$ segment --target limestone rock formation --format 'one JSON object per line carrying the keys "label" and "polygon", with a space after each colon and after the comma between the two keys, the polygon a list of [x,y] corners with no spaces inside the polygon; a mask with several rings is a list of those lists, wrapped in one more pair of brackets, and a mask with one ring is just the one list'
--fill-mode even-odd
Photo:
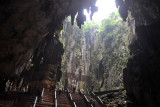
{"label": "limestone rock formation", "polygon": [[135,22],[135,37],[130,46],[130,51],[131,57],[128,61],[127,67],[124,71],[124,81],[125,89],[126,87],[128,93],[128,97],[133,100],[134,103],[137,103],[137,106],[153,107],[157,107],[160,106],[160,103],[159,98],[160,94],[158,90],[160,85],[158,81],[159,81],[159,76],[160,76],[159,72],[156,71],[159,70],[159,51],[158,47],[160,46],[158,40],[159,42],[159,38],[160,34],[158,29],[160,28],[160,16],[159,18],[160,12],[160,1],[154,0],[153,1],[147,0],[133,0],[135,1],[129,0],[125,0],[124,2],[121,0],[116,0],[118,5],[123,9],[119,10],[122,17],[125,19],[126,17],[123,16],[124,13],[125,15],[128,9],[131,13],[131,16],[134,18]]}
{"label": "limestone rock formation", "polygon": [[[103,24],[99,27],[92,26],[93,21],[87,25],[87,22],[80,30],[77,25],[71,26],[67,19],[65,23],[64,22],[64,27],[61,40],[65,45],[65,51],[62,62],[63,80],[66,78],[68,79],[68,87],[70,87],[71,88],[73,84],[77,84],[77,88],[80,89],[82,88],[86,90],[91,90],[91,88],[95,86],[94,91],[99,91],[101,87],[101,91],[115,89],[119,88],[123,88],[122,81],[123,74],[122,72],[127,60],[129,54],[128,51],[129,40],[128,39],[128,32],[127,23],[125,23],[121,20],[119,16],[116,16],[114,12],[111,17],[114,19],[109,19],[103,20]],[[102,31],[99,29],[103,26],[104,26],[104,30]],[[109,24],[104,25],[106,24],[105,23],[111,23]],[[118,20],[114,22],[113,20]]]}
{"label": "limestone rock formation", "polygon": [[[63,25],[63,21],[66,17],[70,15],[72,16],[73,21],[75,16],[78,12],[77,21],[78,25],[81,26],[85,20],[85,16],[82,13],[84,8],[85,9],[90,10],[92,14],[98,9],[95,5],[96,0],[33,0],[35,1],[29,0],[20,0],[22,1],[16,0],[13,1],[9,0],[1,0],[0,3],[0,60],[0,73],[2,80],[4,79],[8,80],[8,79],[12,80],[17,81],[18,77],[19,79],[23,78],[21,75],[22,72],[30,70],[30,72],[35,72],[34,70],[32,71],[31,69],[35,67],[35,63],[42,59],[36,58],[38,59],[34,60],[34,65],[31,60],[35,57],[34,53],[36,53],[36,49],[40,46],[43,46],[39,49],[43,48],[46,51],[45,56],[49,55],[47,56],[49,57],[44,58],[44,62],[48,64],[53,63],[51,64],[56,64],[56,61],[58,64],[58,58],[55,58],[51,61],[47,62],[50,57],[51,59],[52,53],[47,52],[52,48],[44,48],[45,44],[53,45],[53,44],[53,43],[49,44],[47,39],[46,41],[47,36],[51,36],[51,40],[54,41],[55,46],[60,44],[59,40],[52,37],[55,34],[57,39],[58,37],[59,31],[62,29]],[[52,50],[56,51],[61,51],[62,49],[63,48],[59,48],[59,50]],[[59,75],[57,79],[59,80],[61,74],[56,74]],[[15,81],[14,84],[18,84]],[[54,56],[56,54],[54,53],[53,53]],[[48,46],[51,47],[53,46]],[[40,56],[42,55],[37,55]],[[58,57],[60,56],[55,56]],[[61,68],[56,68],[59,69]]]}

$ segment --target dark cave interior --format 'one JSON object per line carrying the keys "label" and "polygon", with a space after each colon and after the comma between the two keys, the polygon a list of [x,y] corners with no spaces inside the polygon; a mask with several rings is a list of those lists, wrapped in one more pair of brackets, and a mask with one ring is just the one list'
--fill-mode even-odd
{"label": "dark cave interior", "polygon": [[[62,74],[61,67],[62,56],[64,52],[63,45],[59,40],[60,31],[63,27],[63,22],[66,17],[70,15],[72,20],[72,24],[74,24],[74,19],[76,14],[78,13],[76,20],[79,27],[83,24],[86,19],[85,15],[83,13],[83,9],[91,9],[91,17],[97,9],[95,5],[96,0],[29,0],[1,0],[0,3],[0,59],[0,89],[2,93],[5,87],[5,83],[10,79],[13,83],[13,87],[17,87],[20,81],[24,81],[23,85],[27,87],[29,83],[31,93],[34,92],[38,89],[42,89],[43,87],[47,87],[47,84],[52,84],[53,88],[56,86],[56,82],[60,80]],[[160,86],[159,80],[160,74],[159,69],[160,71],[160,41],[160,1],[156,0],[116,0],[116,5],[123,20],[126,21],[126,20],[130,12],[135,21],[135,33],[136,39],[132,41],[129,47],[131,56],[128,60],[127,67],[123,71],[123,80],[125,89],[126,89],[128,98],[132,99],[139,107],[160,107],[160,94],[159,90]],[[132,26],[132,23],[129,25]]]}

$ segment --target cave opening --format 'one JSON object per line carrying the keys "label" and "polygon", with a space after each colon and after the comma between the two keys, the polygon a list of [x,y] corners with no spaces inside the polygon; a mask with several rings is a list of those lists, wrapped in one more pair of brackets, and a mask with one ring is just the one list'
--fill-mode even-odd
{"label": "cave opening", "polygon": [[[63,97],[68,105],[72,106],[76,104],[83,104],[79,106],[85,105],[85,102],[91,106],[91,102],[93,104],[93,98],[89,103],[88,100],[83,101],[81,99],[89,98],[91,96],[83,96],[90,91],[94,91],[90,93],[102,106],[139,107],[160,107],[160,85],[159,81],[160,73],[160,41],[160,1],[156,0],[115,0],[118,10],[111,13],[107,18],[103,18],[107,12],[104,8],[102,14],[98,14],[97,18],[92,15],[97,12],[96,0],[13,0],[1,0],[0,3],[0,106],[14,106],[21,107],[25,105],[26,107],[33,106],[56,106],[57,101],[61,106],[65,106],[60,102]],[[70,91],[66,90],[60,96],[60,91],[55,90],[57,86],[59,89],[62,84],[63,89],[70,89]],[[72,90],[73,86],[76,86],[77,91],[82,92],[78,97]],[[93,21],[86,19],[85,15],[87,10],[90,16],[93,17]],[[111,3],[105,3],[107,1],[115,1],[113,0],[98,0],[100,1],[104,1],[105,6],[103,7],[110,7]],[[74,100],[74,98],[79,98],[78,100]],[[72,100],[71,94],[74,95]],[[59,95],[55,93],[59,91]],[[75,101],[82,101],[81,103]]]}
{"label": "cave opening", "polygon": [[[124,89],[123,80],[123,70],[126,66],[129,56],[129,51],[128,47],[133,38],[128,36],[132,31],[129,30],[132,29],[128,26],[128,22],[124,22],[120,16],[118,10],[115,5],[115,1],[111,0],[105,1],[107,0],[100,0],[95,4],[98,8],[97,12],[93,14],[91,21],[90,18],[90,12],[87,13],[87,10],[84,10],[84,14],[86,15],[86,20],[80,29],[75,20],[73,25],[71,25],[71,17],[66,18],[63,24],[63,30],[61,30],[60,40],[63,44],[64,52],[61,65],[62,75],[61,79],[57,87],[61,87],[65,89],[69,89],[72,93],[74,87],[76,87],[76,92],[83,89],[83,93],[88,94],[92,91],[99,93],[104,93],[113,90],[117,92],[113,93],[108,93],[114,96],[108,103],[106,100],[109,95],[105,94],[99,96],[105,103],[107,102],[110,107],[110,102],[118,103],[122,103],[122,105],[125,100],[126,92]],[[118,95],[118,99],[114,98]],[[105,10],[107,12],[104,14]],[[128,20],[131,18],[127,19]]]}
{"label": "cave opening", "polygon": [[[107,18],[109,15],[110,14],[113,12],[117,11],[119,9],[116,8],[115,1],[113,0],[97,0],[95,5],[98,7],[98,10],[94,13],[92,17],[92,21],[94,21],[98,23],[98,22],[102,21],[102,20]],[[85,16],[86,14],[86,19],[87,21],[91,21],[91,17],[90,16],[91,12],[86,10],[85,8],[84,11]]]}

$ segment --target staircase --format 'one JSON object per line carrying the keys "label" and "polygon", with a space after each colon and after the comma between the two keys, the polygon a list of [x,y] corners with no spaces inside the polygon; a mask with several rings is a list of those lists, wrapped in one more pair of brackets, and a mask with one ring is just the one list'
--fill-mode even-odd
{"label": "staircase", "polygon": [[35,102],[36,97],[38,98],[36,103],[35,106],[36,107],[53,107],[54,105],[54,93],[53,91],[49,91],[45,90],[41,99],[34,95],[28,94],[30,93],[18,92],[12,92],[4,93],[0,95],[0,107],[33,107],[33,106]]}
{"label": "staircase", "polygon": [[102,107],[96,100],[96,99],[89,95],[85,95],[89,101],[90,102],[91,97],[95,102],[95,107]]}
{"label": "staircase", "polygon": [[0,107],[4,107],[2,106],[7,107],[14,105],[13,104],[13,102],[17,100],[16,95],[16,94],[5,92],[3,93],[1,93],[0,96]]}
{"label": "staircase", "polygon": [[36,96],[24,94],[22,94],[22,95],[18,97],[17,101],[14,101],[14,102],[12,106],[13,107],[29,107],[33,105],[35,100]]}
{"label": "staircase", "polygon": [[5,92],[1,94],[0,97],[0,107],[29,107],[33,105],[34,103],[35,98],[37,97],[24,92]]}
{"label": "staircase", "polygon": [[78,94],[72,94],[72,97],[75,102],[77,106],[78,107],[87,107],[87,105],[82,97]]}
{"label": "staircase", "polygon": [[[41,99],[39,97],[36,103],[34,102],[37,100],[35,100],[37,96],[29,94],[30,93],[19,92],[15,92],[5,93],[0,95],[0,107],[33,107],[34,104],[36,105],[34,107],[55,107],[55,103],[55,99],[56,97],[57,102],[57,106],[56,107],[72,107],[74,105],[70,102],[75,102],[75,106],[74,107],[83,107],[87,107],[87,105],[90,107],[88,103],[86,103],[83,97],[81,96],[83,95],[77,94],[70,94],[72,98],[70,99],[72,100],[69,100],[69,96],[64,92],[62,92],[59,96],[58,93],[55,98],[55,91],[54,93],[54,91],[50,91],[44,90],[44,91],[43,95]],[[100,107],[102,106],[97,103],[99,102],[96,102],[95,105],[96,107]],[[89,100],[91,96],[87,95],[86,96],[88,100]]]}
{"label": "staircase", "polygon": [[51,91],[45,90],[43,94],[42,98],[40,102],[37,102],[36,107],[53,107],[54,105],[54,91]]}
{"label": "staircase", "polygon": [[57,95],[57,107],[72,107],[66,93],[63,92],[59,95]]}

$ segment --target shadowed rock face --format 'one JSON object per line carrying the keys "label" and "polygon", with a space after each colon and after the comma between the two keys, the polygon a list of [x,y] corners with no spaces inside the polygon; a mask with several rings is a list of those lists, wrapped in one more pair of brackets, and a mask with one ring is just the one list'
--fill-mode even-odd
{"label": "shadowed rock face", "polygon": [[78,13],[77,20],[78,25],[80,26],[84,23],[85,17],[82,13],[84,8],[89,9],[91,6],[91,11],[92,13],[97,10],[97,9],[94,4],[95,4],[95,0],[45,0],[20,0],[22,1],[17,0],[13,1],[9,0],[4,0],[6,1],[0,1],[0,55],[0,74],[4,76],[5,77],[9,77],[15,75],[20,75],[20,74],[26,66],[30,58],[32,58],[36,48],[40,45],[47,35],[48,35],[52,36],[54,33],[58,34],[60,29],[61,30],[63,26],[62,22],[65,18],[66,16],[71,15],[73,20],[76,14],[77,13]]}
{"label": "shadowed rock face", "polygon": [[117,2],[117,6],[119,5],[120,6],[120,10],[119,11],[124,20],[125,20],[128,14],[128,9],[131,13],[131,14],[135,20],[135,31],[136,35],[135,36],[137,37],[132,43],[130,46],[130,51],[131,57],[128,61],[127,67],[124,71],[124,81],[125,87],[128,93],[128,96],[140,106],[151,107],[159,107],[160,105],[160,99],[159,101],[160,95],[159,91],[160,85],[159,81],[160,79],[160,74],[159,72],[160,68],[159,64],[160,60],[160,56],[159,52],[160,52],[159,48],[160,44],[159,45],[160,37],[160,30],[159,32],[160,24],[160,16],[159,18],[160,12],[160,1],[156,0],[151,0],[153,1],[147,0],[133,0],[135,1],[129,0],[125,0],[125,2],[122,1],[124,0],[116,0]]}
{"label": "shadowed rock face", "polygon": [[158,81],[159,81],[160,71],[159,73],[160,66],[160,62],[159,64],[160,58],[159,59],[160,48],[159,50],[160,42],[160,33],[159,29],[160,27],[160,23],[158,22],[159,23],[152,24],[148,26],[140,26],[136,28],[136,31],[138,38],[134,43],[130,45],[130,51],[132,56],[128,61],[127,67],[124,71],[124,83],[130,97],[134,97],[138,102],[139,103],[146,106],[153,107],[159,106],[159,101],[156,100],[159,99],[160,95],[159,91],[160,85]]}
{"label": "shadowed rock face", "polygon": [[[52,82],[57,83],[55,82],[59,81],[62,74],[61,70],[61,57],[63,53],[63,46],[59,40],[59,32],[63,26],[63,21],[67,16],[71,15],[72,21],[72,25],[76,14],[79,13],[76,19],[79,27],[81,27],[86,18],[83,13],[83,9],[91,10],[91,16],[98,9],[95,5],[96,0],[33,0],[20,0],[22,1],[17,0],[13,1],[9,0],[1,0],[0,3],[0,76],[1,80],[5,80],[5,81],[9,79],[14,82],[13,84],[14,88],[16,85],[18,86],[20,80],[24,79],[24,87],[30,82],[31,87],[42,88],[43,86]],[[5,82],[4,81],[3,86],[4,89]]]}
{"label": "shadowed rock face", "polygon": [[135,1],[131,0],[115,0],[116,2],[116,6],[119,7],[119,12],[123,19],[123,20],[127,20],[126,19],[128,15],[128,11],[130,11],[136,22],[136,26],[143,25],[148,25],[155,22],[159,20],[160,8],[160,1],[156,0],[151,0],[153,1],[147,0],[133,0]]}

